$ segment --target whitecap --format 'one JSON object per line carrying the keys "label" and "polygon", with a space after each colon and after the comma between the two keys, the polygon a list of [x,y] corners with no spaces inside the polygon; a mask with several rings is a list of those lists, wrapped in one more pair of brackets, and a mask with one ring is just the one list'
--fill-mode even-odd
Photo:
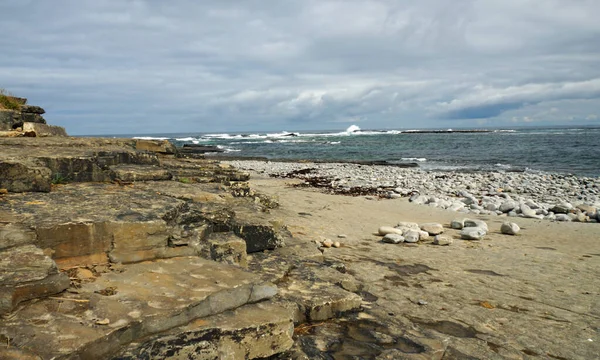
{"label": "whitecap", "polygon": [[141,136],[139,137],[133,137],[133,139],[146,140],[167,140],[171,138],[167,137],[153,137],[145,136]]}
{"label": "whitecap", "polygon": [[347,128],[345,132],[348,133],[352,133],[361,131],[360,127],[356,125],[351,125],[351,126]]}

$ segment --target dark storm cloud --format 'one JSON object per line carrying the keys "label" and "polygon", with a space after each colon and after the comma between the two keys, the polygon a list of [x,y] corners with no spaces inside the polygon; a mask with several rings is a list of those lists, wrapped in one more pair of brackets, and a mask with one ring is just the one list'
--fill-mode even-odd
{"label": "dark storm cloud", "polygon": [[112,133],[305,129],[310,128],[340,128],[354,122],[367,128],[446,127],[450,119],[464,126],[477,126],[482,119],[493,125],[511,124],[521,121],[577,121],[598,122],[600,89],[600,24],[595,17],[600,11],[600,1],[566,0],[447,1],[443,0],[405,1],[378,0],[240,1],[200,1],[112,0],[82,1],[5,0],[0,3],[0,30],[9,36],[0,37],[0,85],[45,107],[50,121],[65,126],[73,133]]}

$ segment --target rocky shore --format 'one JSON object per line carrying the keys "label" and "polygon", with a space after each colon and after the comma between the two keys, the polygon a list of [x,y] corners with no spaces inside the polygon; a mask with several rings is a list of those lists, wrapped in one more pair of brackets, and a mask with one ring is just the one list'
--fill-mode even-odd
{"label": "rocky shore", "polygon": [[[600,351],[600,314],[597,307],[600,248],[598,227],[576,221],[594,222],[599,180],[556,175],[428,173],[413,169],[371,165],[249,162],[221,162],[177,149],[167,141],[131,139],[73,138],[62,136],[32,137],[12,136],[0,138],[0,359],[416,359],[589,359]],[[576,220],[564,222],[541,221],[552,213]],[[444,210],[456,205],[465,214]],[[320,186],[332,195],[306,186]],[[335,194],[368,195],[350,197]]]}
{"label": "rocky shore", "polygon": [[370,195],[393,199],[407,197],[414,203],[448,210],[479,215],[521,217],[559,221],[596,222],[600,221],[600,178],[578,177],[570,175],[517,172],[444,172],[386,166],[339,163],[283,162],[235,160],[226,162],[237,168],[254,171],[276,177],[302,179],[308,185],[325,189],[335,194]]}

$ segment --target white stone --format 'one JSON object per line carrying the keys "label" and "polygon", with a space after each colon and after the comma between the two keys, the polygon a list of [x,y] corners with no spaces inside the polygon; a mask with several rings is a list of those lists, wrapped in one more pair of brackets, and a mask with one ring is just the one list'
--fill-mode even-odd
{"label": "white stone", "polygon": [[504,234],[511,235],[515,235],[520,231],[520,227],[516,223],[508,222],[504,222],[501,226],[501,233]]}
{"label": "white stone", "polygon": [[419,230],[419,236],[420,234],[419,239],[421,241],[428,240],[429,238],[429,233],[425,231]]}
{"label": "white stone", "polygon": [[433,243],[434,245],[447,246],[453,243],[453,239],[447,236],[442,235],[438,235],[434,237]]}
{"label": "white stone", "polygon": [[444,232],[444,229],[442,225],[438,223],[425,223],[420,225],[420,229],[426,232],[430,235],[434,236],[440,234]]}
{"label": "white stone", "polygon": [[380,235],[384,236],[391,233],[402,235],[403,235],[403,230],[388,226],[383,226],[378,229],[379,236]]}
{"label": "white stone", "polygon": [[449,210],[454,211],[458,211],[464,208],[465,206],[465,204],[461,202],[453,202],[448,208]]}
{"label": "white stone", "polygon": [[453,219],[450,225],[452,229],[459,229],[459,230],[463,228],[464,226],[464,219]]}
{"label": "white stone", "polygon": [[571,218],[566,214],[559,213],[561,214],[555,214],[555,220],[558,221],[571,221]]}
{"label": "white stone", "polygon": [[396,227],[399,228],[404,227],[412,229],[420,229],[419,224],[415,222],[406,222],[402,221],[398,223]]}
{"label": "white stone", "polygon": [[518,205],[519,204],[514,201],[510,200],[507,200],[500,205],[499,210],[503,212],[503,213],[507,213],[516,208]]}
{"label": "white stone", "polygon": [[475,219],[465,219],[463,224],[464,224],[463,228],[472,227],[478,227],[484,229],[487,233],[488,229],[488,225],[484,221]]}
{"label": "white stone", "polygon": [[419,240],[420,236],[420,232],[416,230],[410,230],[404,234],[404,238],[405,242],[410,243],[417,243]]}
{"label": "white stone", "polygon": [[460,234],[462,239],[467,240],[481,240],[486,234],[487,233],[485,229],[478,227],[467,227],[463,228]]}
{"label": "white stone", "polygon": [[390,233],[390,234],[385,235],[382,240],[384,243],[388,243],[395,244],[401,243],[405,241],[405,239],[402,235]]}

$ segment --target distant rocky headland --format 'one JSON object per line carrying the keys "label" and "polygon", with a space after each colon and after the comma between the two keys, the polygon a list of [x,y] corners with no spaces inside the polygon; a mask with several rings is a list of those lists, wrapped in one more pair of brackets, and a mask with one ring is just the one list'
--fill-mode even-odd
{"label": "distant rocky headland", "polygon": [[13,137],[26,136],[30,137],[41,136],[67,136],[66,130],[62,127],[52,125],[48,125],[46,121],[42,115],[45,114],[45,110],[38,106],[27,104],[27,99],[8,95],[0,91],[0,137]]}

